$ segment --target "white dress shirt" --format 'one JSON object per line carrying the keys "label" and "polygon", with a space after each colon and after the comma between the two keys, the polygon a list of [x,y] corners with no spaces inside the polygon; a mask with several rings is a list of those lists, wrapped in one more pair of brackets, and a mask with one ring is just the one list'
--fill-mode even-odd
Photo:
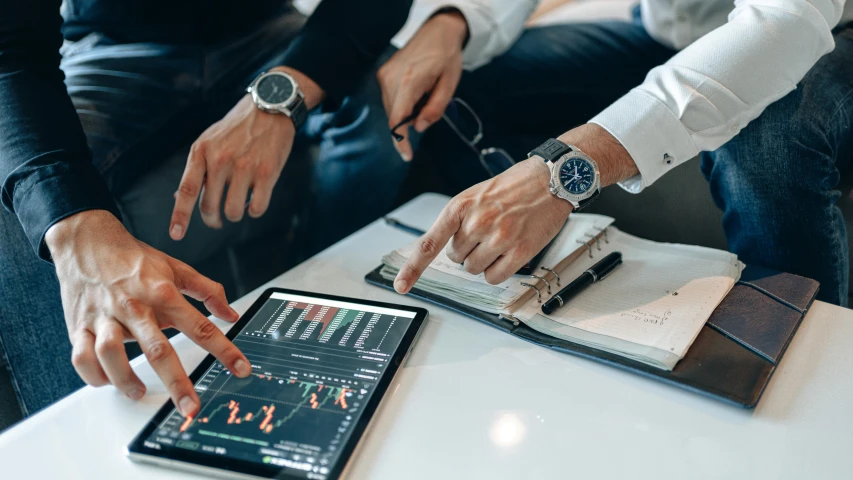
{"label": "white dress shirt", "polygon": [[[491,59],[507,50],[517,40],[524,28],[525,21],[534,11],[540,0],[415,0],[407,22],[397,35],[390,42],[398,48],[402,48],[415,34],[423,24],[437,11],[443,8],[450,7],[458,9],[466,19],[469,29],[469,39],[463,51],[463,64],[465,68],[471,70],[488,63]],[[310,15],[322,0],[294,0],[294,6],[303,14]]]}
{"label": "white dress shirt", "polygon": [[676,0],[641,0],[642,19],[646,30],[659,42],[681,51],[666,63],[651,70],[643,82],[591,120],[608,131],[624,145],[638,167],[640,174],[619,184],[628,191],[639,192],[676,166],[692,158],[702,151],[713,151],[729,141],[770,104],[791,92],[820,58],[835,47],[831,31],[837,24],[853,19],[853,11],[844,5],[844,0]]}

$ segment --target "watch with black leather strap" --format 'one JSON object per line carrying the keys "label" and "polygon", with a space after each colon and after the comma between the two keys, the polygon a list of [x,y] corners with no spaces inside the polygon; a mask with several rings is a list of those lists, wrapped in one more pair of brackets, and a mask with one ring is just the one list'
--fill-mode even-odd
{"label": "watch with black leather strap", "polygon": [[294,78],[286,73],[277,71],[263,72],[250,84],[246,91],[251,94],[254,102],[259,109],[265,112],[273,114],[282,114],[291,118],[297,131],[303,125],[307,116],[307,109],[303,94]]}
{"label": "watch with black leather strap", "polygon": [[538,157],[544,160],[551,170],[551,178],[549,184],[549,189],[552,194],[569,202],[573,205],[575,211],[579,211],[590,205],[600,193],[600,173],[596,162],[577,147],[552,138],[548,140],[528,154],[529,158]]}

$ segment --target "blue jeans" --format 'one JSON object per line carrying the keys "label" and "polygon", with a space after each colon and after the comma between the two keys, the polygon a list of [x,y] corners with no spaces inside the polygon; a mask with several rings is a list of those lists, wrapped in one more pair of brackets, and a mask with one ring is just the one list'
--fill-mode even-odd
{"label": "blue jeans", "polygon": [[[818,299],[843,306],[847,303],[849,265],[845,225],[837,204],[840,169],[848,165],[853,134],[853,28],[840,28],[835,32],[836,50],[822,58],[792,93],[768,107],[764,113],[721,149],[703,154],[701,167],[709,182],[713,198],[724,213],[723,225],[730,250],[737,254],[742,261],[810,277],[822,282]],[[483,119],[485,136],[480,145],[504,147],[518,159],[548,136],[555,136],[583,123],[642,81],[648,71],[676,53],[650,38],[639,21],[574,24],[528,29],[509,51],[478,70],[464,76],[457,94],[467,100]],[[457,177],[457,190],[482,180],[486,176],[464,147],[449,136],[428,134],[423,140],[421,152],[429,152],[430,162],[444,162],[443,168]]]}
{"label": "blue jeans", "polygon": [[[350,211],[345,229],[328,229],[327,235],[342,235],[382,213],[381,209],[390,207],[396,194],[390,187],[372,196],[374,187],[368,185],[343,187],[351,171],[392,172],[402,164],[389,141],[384,153],[364,139],[389,137],[374,75],[365,80],[364,94],[348,99],[333,110],[313,113],[305,130],[299,136],[265,215],[259,219],[246,218],[215,231],[203,225],[196,208],[186,237],[180,242],[171,241],[167,232],[174,199],[190,145],[206,127],[220,119],[244,94],[245,87],[259,72],[281,63],[280,58],[306,18],[286,6],[279,16],[242,37],[211,46],[154,44],[121,44],[96,33],[63,47],[62,69],[65,73],[67,88],[77,110],[96,164],[117,200],[128,230],[141,240],[196,267],[227,247],[241,246],[250,252],[259,243],[292,257],[299,243],[285,241],[297,217],[308,230],[312,222],[304,212],[330,208],[311,203],[312,178],[318,179],[312,187],[340,203],[342,198],[363,200],[368,207]],[[52,266],[38,260],[29,245],[15,216],[0,210],[0,351],[10,371],[23,414],[29,415],[83,386],[70,362],[71,348],[65,325],[57,278]],[[330,167],[327,172],[311,173],[318,145],[322,157],[315,165]],[[334,225],[338,218],[333,210],[321,222]],[[315,241],[327,244],[336,239],[316,236]],[[221,282],[214,272],[199,270]],[[328,188],[324,182],[342,187]]]}

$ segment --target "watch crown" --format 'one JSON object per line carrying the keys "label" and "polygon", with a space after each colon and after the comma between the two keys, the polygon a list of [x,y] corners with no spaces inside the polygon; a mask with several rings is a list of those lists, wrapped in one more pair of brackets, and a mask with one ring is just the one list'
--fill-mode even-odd
{"label": "watch crown", "polygon": [[558,193],[558,189],[554,186],[552,185],[550,188],[550,192],[555,195]]}

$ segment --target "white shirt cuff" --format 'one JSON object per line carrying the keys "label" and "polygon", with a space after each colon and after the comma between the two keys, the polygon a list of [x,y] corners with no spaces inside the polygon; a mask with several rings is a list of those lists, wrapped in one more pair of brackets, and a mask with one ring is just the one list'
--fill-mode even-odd
{"label": "white shirt cuff", "polygon": [[463,65],[465,69],[472,70],[487,62],[484,59],[484,53],[488,46],[492,35],[492,30],[499,27],[479,10],[469,3],[463,2],[452,4],[446,6],[458,9],[464,17],[468,25],[469,36],[468,41],[463,50]]}
{"label": "white shirt cuff", "polygon": [[449,1],[444,3],[434,2],[416,2],[405,25],[391,40],[391,44],[401,50],[416,34],[420,28],[440,10],[444,8],[453,8],[459,10],[467,22],[469,33],[468,41],[463,51],[463,67],[468,70],[472,70],[486,63],[488,59],[484,59],[484,53],[488,46],[491,38],[491,30],[495,27],[492,21],[474,6],[466,2],[457,2]]}
{"label": "white shirt cuff", "polygon": [[699,152],[692,139],[690,134],[673,111],[656,98],[636,87],[589,121],[604,128],[622,144],[631,156],[638,168],[640,174],[618,183],[622,188],[631,193],[638,193],[653,183],[674,167],[696,156]]}

